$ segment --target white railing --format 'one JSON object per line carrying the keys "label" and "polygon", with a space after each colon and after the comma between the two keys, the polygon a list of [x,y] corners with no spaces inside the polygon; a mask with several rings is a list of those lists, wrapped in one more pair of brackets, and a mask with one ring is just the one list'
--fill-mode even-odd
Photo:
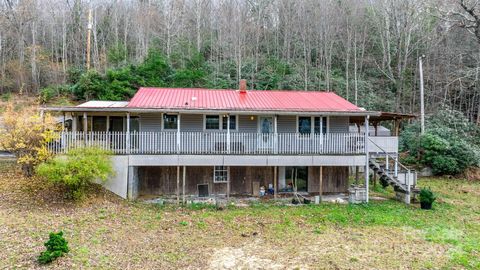
{"label": "white railing", "polygon": [[50,151],[56,153],[64,153],[70,149],[78,147],[93,146],[112,151],[117,154],[190,154],[194,155],[205,154],[262,155],[266,154],[270,155],[279,154],[287,155],[350,154],[364,154],[365,138],[363,134],[357,133],[304,134],[294,133],[263,134],[259,133],[243,133],[207,132],[131,132],[127,143],[127,132],[62,132],[58,134],[58,139],[48,145]]}
{"label": "white railing", "polygon": [[398,137],[394,136],[370,136],[369,139],[369,144],[368,148],[370,153],[381,153],[385,152],[390,153],[397,153],[398,151]]}

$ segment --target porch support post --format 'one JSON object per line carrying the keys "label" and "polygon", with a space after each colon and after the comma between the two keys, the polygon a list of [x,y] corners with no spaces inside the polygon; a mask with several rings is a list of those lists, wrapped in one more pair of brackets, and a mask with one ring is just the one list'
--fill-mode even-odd
{"label": "porch support post", "polygon": [[319,169],[319,193],[321,199],[323,195],[323,166],[320,166]]}
{"label": "porch support post", "polygon": [[84,138],[83,136],[84,146],[88,145],[87,144],[87,130],[88,126],[87,121],[87,114],[85,111],[83,114],[83,119],[82,117],[83,123],[83,132]]}
{"label": "porch support post", "polygon": [[130,114],[131,113],[127,112],[126,117],[126,151],[128,155],[130,152]]}
{"label": "porch support post", "polygon": [[77,132],[77,123],[78,119],[77,114],[76,116],[73,112],[71,115],[72,115],[72,130],[73,132]]}
{"label": "porch support post", "polygon": [[63,113],[63,120],[62,129],[63,133],[65,130],[65,126],[66,116],[64,111]]}
{"label": "porch support post", "polygon": [[185,190],[186,174],[186,166],[183,166],[183,170],[182,187],[182,202],[184,205],[186,201],[185,197],[186,193],[185,195]]}
{"label": "porch support post", "polygon": [[231,115],[227,114],[227,145],[226,149],[228,154],[230,153],[230,146],[231,142],[229,141],[231,141],[230,134],[230,116]]}
{"label": "porch support post", "polygon": [[277,154],[278,154],[278,140],[277,123],[277,115],[274,115],[274,153]]}
{"label": "porch support post", "polygon": [[106,132],[109,132],[110,126],[110,117],[108,114],[106,117]]}
{"label": "porch support post", "polygon": [[229,200],[230,194],[230,166],[228,166],[227,169],[227,201]]}
{"label": "porch support post", "polygon": [[365,123],[364,121],[365,129],[365,178],[366,198],[366,203],[370,202],[369,201],[369,151],[368,147],[369,141],[369,118],[368,114],[365,118]]}
{"label": "porch support post", "polygon": [[177,166],[177,170],[176,187],[176,203],[179,204],[180,202],[180,166]]}
{"label": "porch support post", "polygon": [[274,195],[274,199],[278,198],[277,197],[277,182],[278,178],[277,171],[277,166],[274,166],[274,172],[273,183]]}
{"label": "porch support post", "polygon": [[[359,181],[359,166],[355,166],[355,184],[358,185]],[[359,123],[356,123],[356,124],[358,131],[359,135],[361,132],[361,127]]]}
{"label": "porch support post", "polygon": [[[180,153],[180,149],[181,143],[180,137],[181,133],[180,132],[181,116],[179,113],[177,116],[177,153]],[[184,167],[185,169],[185,166]]]}

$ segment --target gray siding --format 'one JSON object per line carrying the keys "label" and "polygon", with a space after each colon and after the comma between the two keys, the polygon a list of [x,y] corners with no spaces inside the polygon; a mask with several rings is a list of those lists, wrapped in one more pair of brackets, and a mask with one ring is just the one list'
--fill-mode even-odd
{"label": "gray siding", "polygon": [[161,114],[144,114],[140,115],[140,131],[143,132],[157,132],[161,131],[161,122],[162,124],[161,118]]}
{"label": "gray siding", "polygon": [[239,115],[238,118],[238,132],[255,133],[258,131],[257,125],[258,117],[259,116],[255,116],[254,120],[251,120],[249,115]]}
{"label": "gray siding", "polygon": [[329,132],[332,133],[348,133],[349,131],[349,117],[343,117],[335,116],[331,116],[329,119]]}
{"label": "gray siding", "polygon": [[[203,132],[203,115],[197,114],[182,114],[181,119],[181,131],[190,132]],[[161,114],[142,114],[140,117],[140,131],[151,132],[162,131],[161,127],[162,123]],[[297,116],[292,116],[280,115],[277,119],[278,128],[277,129],[279,133],[293,133],[297,132],[296,128],[297,124]],[[349,117],[331,116],[329,119],[329,133],[349,133]],[[258,131],[258,116],[253,120],[250,119],[250,115],[238,115],[238,132],[255,133]]]}
{"label": "gray siding", "polygon": [[280,133],[295,133],[296,131],[296,123],[297,119],[296,116],[289,116],[281,115],[277,117],[277,132]]}
{"label": "gray siding", "polygon": [[180,124],[181,122],[180,130],[183,132],[202,132],[203,130],[203,115],[197,114],[182,114],[181,117]]}

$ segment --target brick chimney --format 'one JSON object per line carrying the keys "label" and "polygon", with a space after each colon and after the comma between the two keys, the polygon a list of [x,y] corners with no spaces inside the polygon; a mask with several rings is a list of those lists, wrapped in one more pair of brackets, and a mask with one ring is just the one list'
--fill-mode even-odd
{"label": "brick chimney", "polygon": [[239,89],[240,93],[247,93],[247,81],[245,79],[241,79],[239,82]]}

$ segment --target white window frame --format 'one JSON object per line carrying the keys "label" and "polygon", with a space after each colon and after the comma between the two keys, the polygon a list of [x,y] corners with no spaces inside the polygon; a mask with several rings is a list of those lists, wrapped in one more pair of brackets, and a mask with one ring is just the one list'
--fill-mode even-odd
{"label": "white window frame", "polygon": [[[226,183],[230,182],[230,168],[229,166],[217,165],[215,166],[213,166],[213,183]],[[217,181],[215,176],[217,171],[226,172],[227,174],[227,180],[225,181]],[[217,167],[223,167],[223,169],[221,169],[217,170]]]}
{"label": "white window frame", "polygon": [[[301,134],[299,131],[299,117],[310,117],[311,119],[311,127],[310,134],[315,134],[315,117],[325,117],[327,126],[326,129],[326,134],[329,134],[330,132],[330,117],[328,116],[316,115],[318,116],[313,116],[297,115],[296,118],[296,124],[295,133],[300,134]],[[323,125],[323,121],[321,121],[321,125]],[[301,135],[304,135],[309,134],[307,133],[303,134]],[[322,134],[324,133],[319,133]]]}
{"label": "white window frame", "polygon": [[[235,129],[230,129],[230,131],[238,131],[239,126],[238,115],[224,114],[204,114],[203,117],[203,131],[206,132],[214,132],[227,131],[227,129],[223,129],[223,116],[226,115],[229,117],[234,115],[236,123]],[[207,129],[206,126],[206,120],[207,116],[218,116],[219,118],[219,129]]]}
{"label": "white window frame", "polygon": [[[177,113],[162,113],[161,116],[161,130],[164,131],[177,131],[179,127],[179,121],[180,115]],[[165,118],[164,120],[165,115],[176,115],[177,117],[177,128],[165,128],[164,123],[165,125]]]}

